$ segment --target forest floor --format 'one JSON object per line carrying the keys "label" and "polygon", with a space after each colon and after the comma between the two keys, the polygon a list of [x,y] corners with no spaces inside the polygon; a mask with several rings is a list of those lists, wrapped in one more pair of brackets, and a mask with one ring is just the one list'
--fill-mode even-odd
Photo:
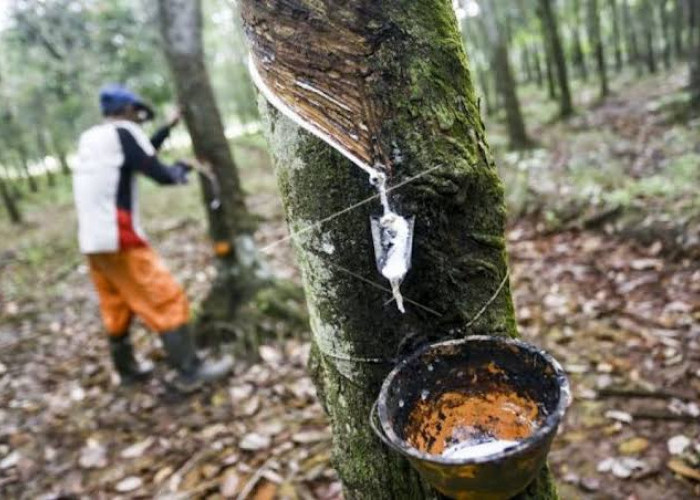
{"label": "forest floor", "polygon": [[[577,88],[579,113],[565,124],[551,121],[553,110],[538,90],[528,88],[521,94],[532,133],[542,148],[522,154],[498,153],[513,216],[508,233],[513,287],[522,335],[549,350],[569,372],[575,397],[549,458],[564,499],[685,499],[700,496],[700,269],[698,265],[698,180],[700,122],[683,119],[683,70],[637,81],[629,74],[615,80],[616,95],[595,104],[592,87]],[[224,383],[189,398],[170,397],[157,377],[144,387],[123,388],[115,386],[93,289],[74,241],[74,216],[67,179],[54,191],[24,199],[26,225],[18,230],[0,221],[0,498],[134,497],[191,498],[341,498],[340,486],[330,464],[330,433],[305,368],[308,346],[305,333],[261,346],[257,362],[238,358],[235,373]],[[159,190],[144,183],[143,211],[152,240],[195,303],[204,295],[214,272],[197,187]],[[287,234],[269,161],[257,138],[238,142],[233,148],[249,194],[249,207],[262,218],[256,238],[262,246]],[[279,244],[268,257],[276,274],[299,281],[290,248]],[[139,325],[133,332],[138,351],[155,362],[163,359],[156,339]],[[502,141],[498,124],[488,127],[497,149]]]}

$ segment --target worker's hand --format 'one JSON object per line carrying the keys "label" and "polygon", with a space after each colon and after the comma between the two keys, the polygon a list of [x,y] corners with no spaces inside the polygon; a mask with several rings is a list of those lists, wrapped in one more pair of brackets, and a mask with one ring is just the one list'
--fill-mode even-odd
{"label": "worker's hand", "polygon": [[181,118],[181,112],[179,108],[174,108],[168,113],[167,120],[167,126],[171,128],[177,125],[179,122]]}
{"label": "worker's hand", "polygon": [[190,162],[182,160],[177,160],[174,164],[178,166],[188,173],[192,171],[193,170],[193,166]]}
{"label": "worker's hand", "polygon": [[178,184],[184,184],[188,183],[188,174],[192,171],[193,167],[189,163],[182,161],[177,161],[172,167]]}

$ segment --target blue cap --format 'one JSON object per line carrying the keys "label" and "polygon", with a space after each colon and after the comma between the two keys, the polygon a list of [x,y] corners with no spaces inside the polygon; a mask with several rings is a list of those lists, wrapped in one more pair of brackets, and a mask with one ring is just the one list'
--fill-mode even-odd
{"label": "blue cap", "polygon": [[123,86],[118,84],[108,84],[101,88],[99,96],[101,112],[105,115],[111,115],[120,113],[126,106],[131,105],[138,110],[141,121],[146,121],[152,119],[154,115],[152,108],[146,104],[140,97]]}

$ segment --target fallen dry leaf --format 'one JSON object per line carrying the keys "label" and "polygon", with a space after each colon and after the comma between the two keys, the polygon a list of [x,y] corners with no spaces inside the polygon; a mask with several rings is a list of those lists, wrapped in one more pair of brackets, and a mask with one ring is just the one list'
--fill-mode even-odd
{"label": "fallen dry leaf", "polygon": [[118,482],[115,487],[116,492],[125,493],[133,491],[141,487],[143,483],[142,479],[136,476],[132,476],[125,478]]}
{"label": "fallen dry leaf", "polygon": [[154,443],[155,439],[153,437],[149,437],[144,440],[134,444],[128,447],[121,452],[120,456],[125,459],[131,459],[141,457],[148,448]]}
{"label": "fallen dry leaf", "polygon": [[307,430],[305,431],[297,432],[292,436],[292,440],[297,443],[302,444],[307,444],[330,439],[330,434],[328,431],[318,430]]}
{"label": "fallen dry leaf", "polygon": [[106,448],[97,441],[93,439],[89,439],[86,445],[82,448],[80,453],[79,464],[82,468],[89,469],[100,469],[106,467],[108,463],[106,453]]}
{"label": "fallen dry leaf", "polygon": [[676,459],[673,459],[668,462],[667,466],[673,471],[677,474],[687,478],[697,480],[695,481],[700,481],[700,469],[697,469],[690,467],[680,460]]}
{"label": "fallen dry leaf", "polygon": [[650,443],[647,439],[640,437],[636,437],[625,441],[620,444],[618,448],[620,452],[625,455],[632,455],[640,453],[648,448]]}
{"label": "fallen dry leaf", "polygon": [[668,440],[667,444],[668,450],[671,455],[682,455],[691,444],[691,440],[687,437],[683,435],[676,435]]}
{"label": "fallen dry leaf", "polygon": [[246,435],[242,439],[239,444],[240,448],[247,451],[256,451],[268,448],[271,443],[271,439],[269,436],[263,435],[254,432]]}
{"label": "fallen dry leaf", "polygon": [[225,498],[231,498],[235,497],[238,493],[241,485],[241,480],[239,475],[234,467],[230,467],[224,471],[219,490],[221,495]]}

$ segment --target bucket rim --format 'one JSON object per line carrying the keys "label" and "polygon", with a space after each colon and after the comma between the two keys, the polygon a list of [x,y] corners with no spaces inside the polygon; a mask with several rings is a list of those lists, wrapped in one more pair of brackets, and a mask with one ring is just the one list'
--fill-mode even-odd
{"label": "bucket rim", "polygon": [[[402,360],[392,369],[383,382],[377,401],[377,407],[380,425],[383,432],[395,449],[409,458],[450,466],[479,465],[514,456],[542,441],[550,434],[555,432],[572,400],[570,386],[566,373],[560,363],[545,351],[534,345],[519,339],[493,335],[473,335],[460,339],[455,339],[427,344]],[[553,368],[560,388],[560,396],[555,410],[548,415],[543,424],[529,437],[520,441],[515,445],[499,452],[479,457],[463,459],[459,458],[448,458],[420,451],[410,445],[398,436],[389,422],[386,400],[388,395],[389,388],[399,372],[409,364],[430,350],[446,346],[467,344],[472,342],[490,342],[515,346],[541,357]]]}

